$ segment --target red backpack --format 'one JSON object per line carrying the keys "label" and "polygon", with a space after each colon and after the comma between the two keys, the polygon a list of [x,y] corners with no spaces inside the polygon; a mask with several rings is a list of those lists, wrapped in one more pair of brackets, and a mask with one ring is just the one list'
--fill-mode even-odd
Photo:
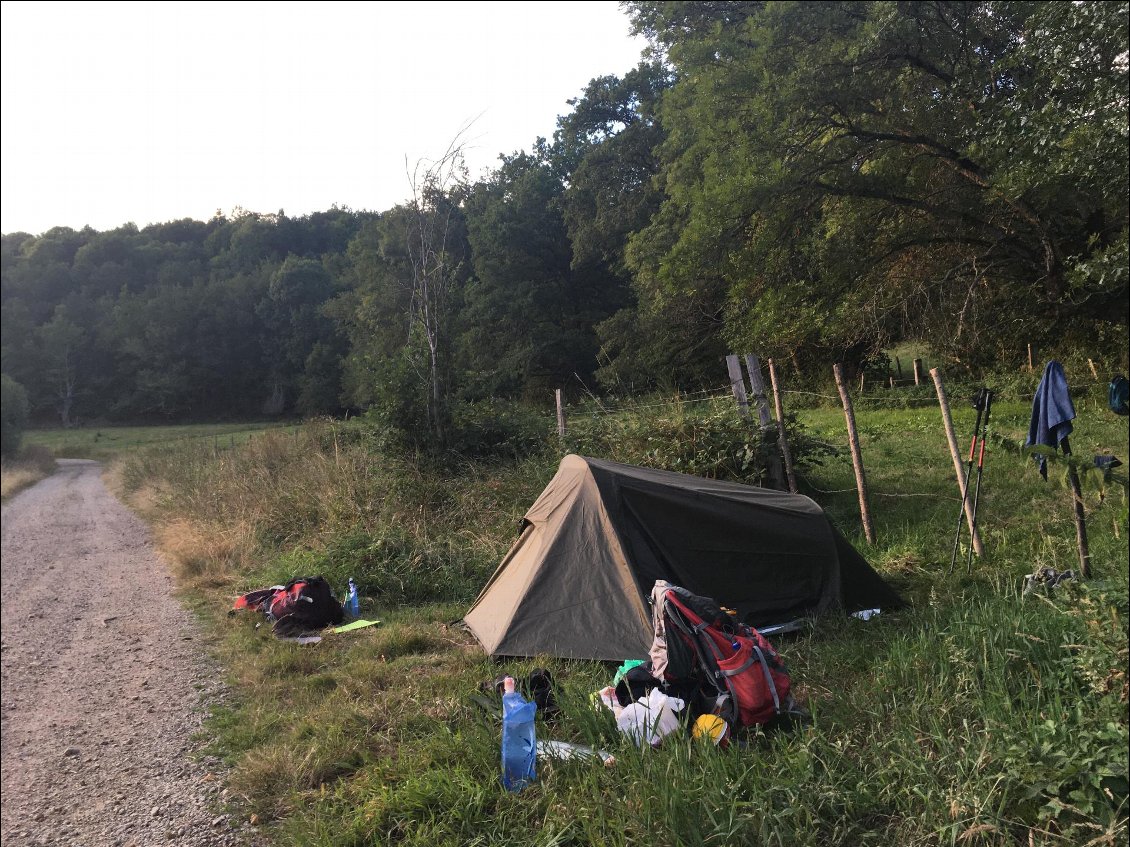
{"label": "red backpack", "polygon": [[657,678],[673,685],[697,683],[712,694],[713,706],[709,710],[723,718],[733,727],[764,724],[783,712],[792,712],[795,707],[790,691],[791,681],[786,668],[769,642],[755,630],[710,600],[658,579],[651,595],[654,630],[655,634],[651,650],[651,673]]}
{"label": "red backpack", "polygon": [[274,631],[280,635],[294,635],[318,630],[333,624],[340,624],[344,619],[344,611],[334,596],[328,582],[321,576],[294,578],[284,586],[274,586],[247,593],[236,599],[232,610],[247,609],[262,611],[273,624]]}

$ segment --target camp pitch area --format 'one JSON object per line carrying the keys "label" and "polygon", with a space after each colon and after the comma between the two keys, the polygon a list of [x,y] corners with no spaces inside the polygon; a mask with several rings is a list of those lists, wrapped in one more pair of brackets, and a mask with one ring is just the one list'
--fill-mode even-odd
{"label": "camp pitch area", "polygon": [[658,578],[716,600],[755,627],[764,628],[839,609],[847,612],[903,606],[904,602],[831,524],[822,509],[809,497],[568,454],[561,462],[557,473],[524,517],[521,533],[463,620],[489,654],[499,656],[550,656],[614,661],[647,656],[654,635],[647,597]]}

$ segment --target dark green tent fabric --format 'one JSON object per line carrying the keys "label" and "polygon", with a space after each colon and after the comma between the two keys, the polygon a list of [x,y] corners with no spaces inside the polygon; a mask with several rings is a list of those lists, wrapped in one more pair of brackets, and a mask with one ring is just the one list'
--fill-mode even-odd
{"label": "dark green tent fabric", "polygon": [[490,654],[522,656],[546,655],[613,660],[646,657],[652,634],[647,598],[656,580],[662,579],[735,609],[742,619],[758,628],[836,609],[896,608],[904,602],[833,527],[820,507],[808,497],[578,456],[566,456],[550,484],[527,513],[522,533],[465,617],[464,621]]}

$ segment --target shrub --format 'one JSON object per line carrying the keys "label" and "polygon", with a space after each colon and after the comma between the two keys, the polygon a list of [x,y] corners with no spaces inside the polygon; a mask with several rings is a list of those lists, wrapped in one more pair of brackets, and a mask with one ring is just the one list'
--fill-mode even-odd
{"label": "shrub", "polygon": [[27,423],[28,409],[27,394],[25,388],[7,375],[3,374],[0,378],[0,405],[2,405],[2,427],[0,427],[0,454],[5,458],[14,458],[18,453],[24,429]]}
{"label": "shrub", "polygon": [[[622,462],[713,478],[760,484],[766,482],[770,457],[777,455],[777,428],[763,432],[755,425],[740,418],[729,402],[698,409],[679,401],[659,405],[642,405],[616,414],[594,408],[588,417],[576,421],[568,431],[565,446],[570,452]],[[785,416],[786,431],[794,463],[799,468],[820,464],[823,457],[837,453],[835,449],[808,436],[792,414]]]}
{"label": "shrub", "polygon": [[518,459],[533,455],[547,446],[554,423],[542,412],[516,402],[501,400],[485,400],[477,402],[461,404],[454,409],[451,451],[467,458],[497,458]]}

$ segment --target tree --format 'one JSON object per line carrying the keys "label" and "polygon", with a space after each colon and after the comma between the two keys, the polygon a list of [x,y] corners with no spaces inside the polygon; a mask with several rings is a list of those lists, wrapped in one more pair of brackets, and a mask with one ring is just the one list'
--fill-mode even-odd
{"label": "tree", "polygon": [[[562,204],[573,253],[573,271],[592,277],[604,293],[605,316],[593,315],[599,344],[597,377],[602,384],[641,390],[661,385],[693,385],[715,380],[718,359],[725,352],[721,340],[723,301],[719,286],[709,284],[712,274],[708,265],[697,269],[699,284],[691,297],[658,287],[643,251],[629,248],[633,234],[649,227],[663,208],[664,163],[659,154],[668,132],[659,119],[659,105],[675,78],[668,64],[653,60],[642,63],[622,77],[610,75],[592,79],[580,98],[569,101],[573,111],[559,118],[552,153],[568,180]],[[656,224],[658,228],[679,224],[669,216]]]}
{"label": "tree", "polygon": [[405,252],[408,260],[410,298],[409,311],[413,337],[418,338],[426,348],[426,369],[420,374],[427,387],[427,423],[436,448],[442,449],[447,441],[450,424],[449,384],[450,370],[451,320],[456,291],[466,276],[467,257],[459,201],[466,182],[466,171],[461,132],[437,161],[419,160],[408,173],[412,196],[406,206]]}
{"label": "tree", "polygon": [[11,459],[18,455],[23,433],[28,417],[28,400],[26,392],[22,385],[3,373],[0,377],[0,430],[0,454],[6,459]]}
{"label": "tree", "polygon": [[499,168],[469,191],[465,206],[475,276],[466,290],[460,347],[471,396],[540,396],[543,400],[575,372],[587,375],[593,370],[595,349],[590,310],[597,306],[593,293],[579,290],[584,278],[571,271],[572,252],[561,210],[562,185],[546,162],[526,153],[505,157]]}
{"label": "tree", "polygon": [[342,400],[349,406],[369,409],[382,423],[386,431],[411,449],[442,450],[450,434],[454,325],[470,270],[469,253],[461,203],[463,189],[460,168],[454,169],[443,193],[442,174],[434,164],[420,163],[414,177],[437,190],[418,188],[417,201],[397,206],[361,228],[349,246],[340,284],[342,291],[325,309],[348,339],[349,349],[342,362]]}
{"label": "tree", "polygon": [[342,353],[333,345],[316,341],[306,359],[302,373],[298,380],[298,395],[295,406],[302,415],[309,417],[320,414],[330,414],[338,412],[342,408],[341,393],[342,371]]}
{"label": "tree", "polygon": [[404,245],[406,240],[407,211],[399,207],[362,227],[347,247],[346,264],[342,273],[342,292],[326,305],[326,312],[348,339],[348,351],[343,361],[342,392],[345,403],[355,408],[366,408],[377,404],[386,380],[384,370],[389,361],[400,358],[410,339],[410,287],[403,282],[410,277]]}
{"label": "tree", "polygon": [[51,320],[40,328],[40,341],[44,354],[47,381],[51,385],[58,404],[57,408],[62,426],[68,429],[72,424],[71,415],[81,380],[82,348],[88,337],[86,331],[71,319],[67,308],[60,304]]}
{"label": "tree", "polygon": [[562,207],[572,247],[574,268],[598,263],[627,281],[624,252],[629,234],[646,226],[660,204],[662,193],[653,181],[661,169],[657,149],[665,135],[655,113],[661,94],[673,81],[668,70],[659,62],[645,62],[622,77],[608,75],[592,79],[581,96],[568,101],[572,111],[558,118],[553,147],[547,152],[567,184]]}
{"label": "tree", "polygon": [[[857,360],[894,339],[915,335],[971,365],[997,355],[1039,326],[1052,335],[1091,327],[1105,312],[1125,312],[1125,277],[1114,272],[1126,229],[1126,4],[986,3],[634,3],[629,4],[637,30],[648,35],[674,68],[677,81],[661,102],[666,199],[660,213],[631,240],[630,257],[639,281],[661,298],[684,297],[721,311],[730,345],[780,355],[803,353]],[[1027,135],[1033,121],[1046,130]]]}
{"label": "tree", "polygon": [[[264,344],[266,359],[271,371],[272,394],[265,409],[274,415],[283,412],[287,396],[294,397],[300,390],[298,383],[313,349],[319,344],[324,344],[334,335],[335,327],[322,312],[322,307],[334,294],[332,280],[320,261],[290,255],[273,274],[266,297],[258,305],[257,312],[265,327]],[[321,368],[330,360],[320,357]]]}

